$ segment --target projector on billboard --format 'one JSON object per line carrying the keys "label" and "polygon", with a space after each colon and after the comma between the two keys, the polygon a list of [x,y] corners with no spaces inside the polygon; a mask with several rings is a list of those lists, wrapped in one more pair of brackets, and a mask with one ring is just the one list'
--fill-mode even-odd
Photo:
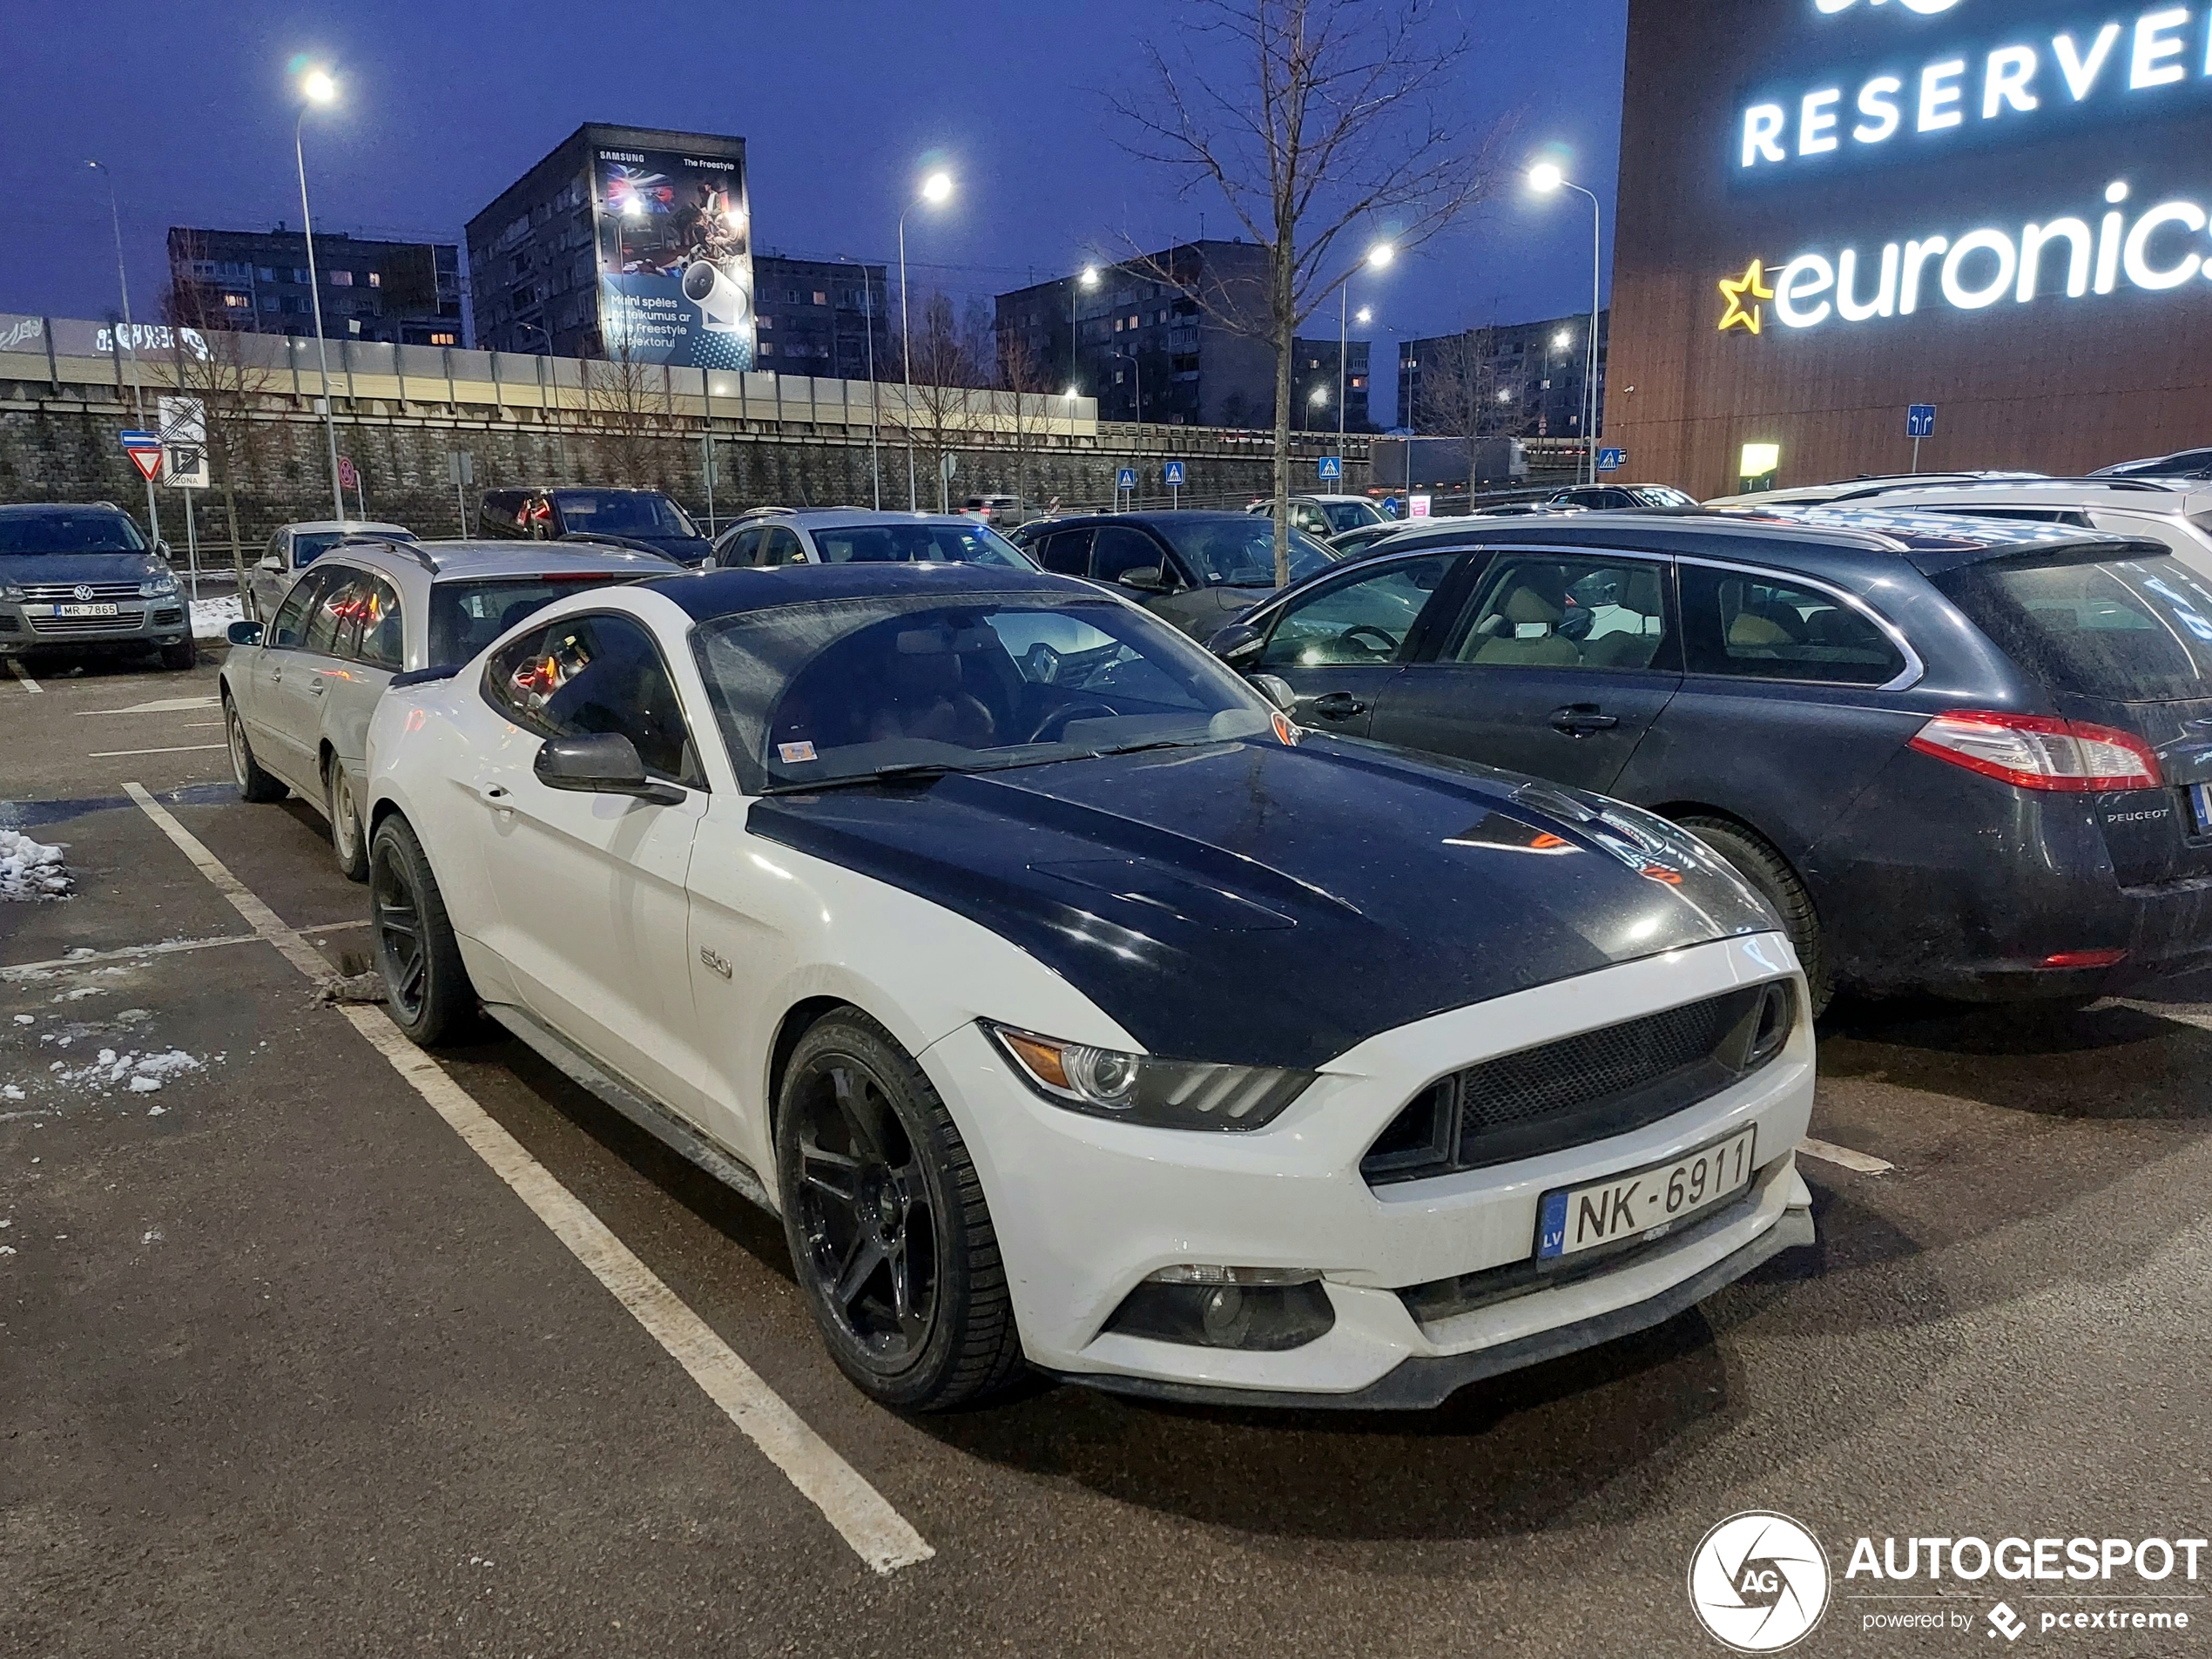
{"label": "projector on billboard", "polygon": [[602,333],[609,358],[632,362],[744,371],[755,366],[754,282],[743,155],[708,156],[659,151],[601,148],[593,158],[594,211],[597,226]]}

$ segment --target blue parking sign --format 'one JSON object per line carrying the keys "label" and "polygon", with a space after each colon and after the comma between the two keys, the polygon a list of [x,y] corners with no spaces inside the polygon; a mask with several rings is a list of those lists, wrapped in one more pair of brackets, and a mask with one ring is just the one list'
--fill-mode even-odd
{"label": "blue parking sign", "polygon": [[1342,478],[1342,468],[1341,456],[1325,455],[1318,458],[1318,477],[1325,481],[1337,481]]}
{"label": "blue parking sign", "polygon": [[1628,450],[1619,448],[1604,448],[1598,451],[1596,464],[1597,469],[1602,472],[1616,471],[1625,468],[1628,459]]}
{"label": "blue parking sign", "polygon": [[1185,485],[1185,471],[1184,463],[1178,462],[1167,462],[1163,468],[1163,482],[1166,487],[1178,489]]}
{"label": "blue parking sign", "polygon": [[1133,491],[1136,488],[1137,477],[1136,470],[1132,467],[1124,467],[1120,469],[1117,475],[1116,488],[1121,490]]}

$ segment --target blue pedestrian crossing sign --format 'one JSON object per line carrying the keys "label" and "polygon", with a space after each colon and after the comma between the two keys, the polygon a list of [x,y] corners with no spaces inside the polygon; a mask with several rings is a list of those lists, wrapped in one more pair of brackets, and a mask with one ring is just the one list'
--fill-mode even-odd
{"label": "blue pedestrian crossing sign", "polygon": [[1318,477],[1324,481],[1337,481],[1342,478],[1342,466],[1341,456],[1325,455],[1318,458]]}
{"label": "blue pedestrian crossing sign", "polygon": [[1182,462],[1167,462],[1163,468],[1163,483],[1167,488],[1178,489],[1185,485],[1185,466]]}
{"label": "blue pedestrian crossing sign", "polygon": [[1137,470],[1132,467],[1123,467],[1117,473],[1116,488],[1121,490],[1132,491],[1137,487]]}
{"label": "blue pedestrian crossing sign", "polygon": [[1916,440],[1933,435],[1938,411],[1935,405],[1914,405],[1908,408],[1906,435]]}
{"label": "blue pedestrian crossing sign", "polygon": [[1596,469],[1601,472],[1616,471],[1625,468],[1628,459],[1628,450],[1619,448],[1601,448],[1597,453]]}

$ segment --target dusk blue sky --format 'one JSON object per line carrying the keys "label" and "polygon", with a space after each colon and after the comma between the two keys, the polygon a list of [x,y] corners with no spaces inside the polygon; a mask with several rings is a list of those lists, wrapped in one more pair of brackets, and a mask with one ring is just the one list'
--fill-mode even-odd
{"label": "dusk blue sky", "polygon": [[[254,229],[299,219],[287,61],[302,53],[331,64],[346,86],[341,106],[308,118],[308,176],[319,226],[459,240],[466,219],[584,119],[738,134],[747,139],[758,245],[796,254],[889,259],[897,213],[925,157],[941,157],[961,181],[952,206],[908,220],[914,285],[984,297],[1129,248],[1235,229],[1217,199],[1177,199],[1167,179],[1121,148],[1104,94],[1147,84],[1139,50],[1148,32],[1173,42],[1173,1],[968,0],[959,6],[912,0],[638,0],[429,6],[366,0],[325,7],[251,0],[204,5],[110,0],[88,7],[15,6],[0,81],[7,138],[0,165],[12,233],[0,245],[0,311],[104,317],[117,297],[105,195],[87,157],[113,167],[138,314],[150,314],[164,275],[163,235],[172,223]],[[1512,157],[1563,145],[1579,179],[1606,201],[1608,264],[1626,0],[1565,0],[1546,7],[1464,0],[1441,27],[1466,27],[1477,43],[1448,107],[1474,131],[1515,114]],[[1588,206],[1577,198],[1533,199],[1517,187],[1353,297],[1376,308],[1377,394],[1388,396],[1396,358],[1382,325],[1415,334],[1564,314],[1588,302]]]}

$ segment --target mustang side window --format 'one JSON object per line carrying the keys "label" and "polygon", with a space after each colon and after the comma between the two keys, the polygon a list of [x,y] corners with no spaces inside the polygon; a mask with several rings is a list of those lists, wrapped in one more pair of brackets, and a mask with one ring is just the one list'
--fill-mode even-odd
{"label": "mustang side window", "polygon": [[1663,564],[1643,560],[1514,558],[1501,562],[1477,597],[1474,617],[1451,657],[1463,664],[1623,671],[1671,666],[1672,647],[1667,633]]}
{"label": "mustang side window", "polygon": [[1688,671],[1691,673],[1836,685],[1878,686],[1896,678],[1907,666],[1903,654],[1864,612],[1820,590],[1769,576],[1684,564],[1679,571]]}
{"label": "mustang side window", "polygon": [[637,624],[625,617],[602,615],[568,617],[543,629],[532,630],[494,655],[487,665],[484,692],[496,709],[516,723],[550,737],[616,732],[631,738],[648,773],[698,789],[706,786],[674,686],[651,637]]}
{"label": "mustang side window", "polygon": [[1272,668],[1385,664],[1395,661],[1420,613],[1460,556],[1448,553],[1389,564],[1352,579],[1332,584],[1285,605],[1261,654],[1258,666]]}

